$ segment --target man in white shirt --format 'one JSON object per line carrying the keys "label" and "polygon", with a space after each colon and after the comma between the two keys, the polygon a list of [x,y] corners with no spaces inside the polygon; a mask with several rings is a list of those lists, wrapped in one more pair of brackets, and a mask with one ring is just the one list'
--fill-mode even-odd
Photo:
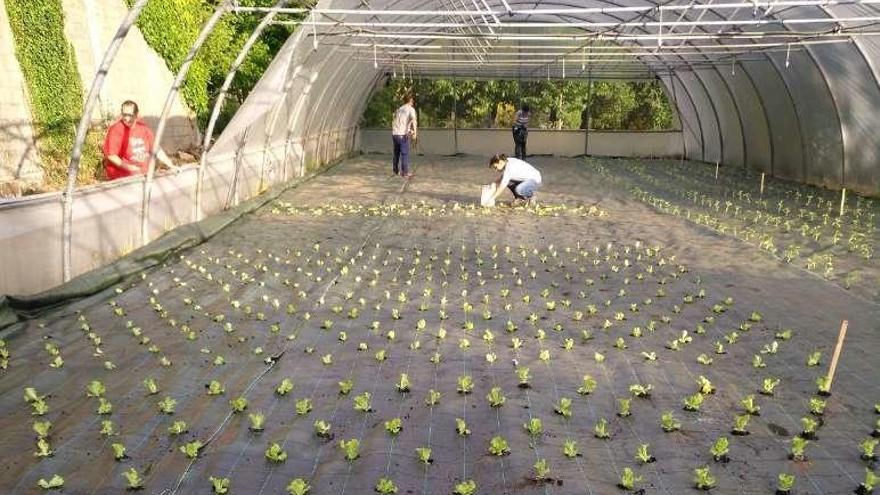
{"label": "man in white shirt", "polygon": [[504,154],[492,156],[489,162],[489,166],[502,174],[497,181],[493,199],[497,200],[505,188],[509,188],[514,196],[515,200],[526,201],[530,204],[536,204],[536,191],[542,184],[542,175],[538,170],[528,163],[520,159],[508,157]]}
{"label": "man in white shirt", "polygon": [[404,99],[404,104],[398,108],[395,112],[392,123],[392,134],[394,150],[393,157],[393,171],[396,176],[399,172],[402,177],[408,178],[413,177],[409,170],[409,147],[410,139],[416,139],[417,133],[417,119],[416,112],[413,106],[415,100],[411,95],[407,95]]}

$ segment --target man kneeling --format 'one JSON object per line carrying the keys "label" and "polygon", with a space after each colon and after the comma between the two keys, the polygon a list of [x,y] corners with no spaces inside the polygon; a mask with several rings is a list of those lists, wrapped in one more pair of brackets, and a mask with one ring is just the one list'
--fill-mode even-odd
{"label": "man kneeling", "polygon": [[508,157],[504,154],[496,154],[489,161],[489,167],[501,173],[499,179],[495,182],[496,186],[493,198],[495,201],[501,194],[505,187],[509,188],[513,194],[515,202],[527,202],[531,204],[536,204],[536,191],[542,184],[542,174],[535,168],[523,160],[516,158]]}

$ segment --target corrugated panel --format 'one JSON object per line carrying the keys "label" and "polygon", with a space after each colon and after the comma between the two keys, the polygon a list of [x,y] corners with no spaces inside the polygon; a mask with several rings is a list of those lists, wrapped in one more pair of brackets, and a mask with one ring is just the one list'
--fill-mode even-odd
{"label": "corrugated panel", "polygon": [[713,103],[702,82],[692,73],[685,71],[677,71],[676,73],[690,96],[695,107],[701,125],[703,144],[703,161],[714,162],[722,160],[722,144],[718,121]]}
{"label": "corrugated panel", "polygon": [[739,61],[736,70],[736,76],[727,71],[719,71],[719,75],[725,79],[728,87],[732,93],[739,111],[745,148],[745,165],[751,169],[771,173],[772,159],[772,150],[767,116],[750,74],[745,66]]}
{"label": "corrugated panel", "polygon": [[[722,162],[729,165],[741,167],[745,164],[743,138],[739,112],[732,97],[729,89],[719,75],[717,69],[700,69],[693,72],[699,77],[713,102],[718,119],[723,147],[723,155]],[[730,71],[728,66],[718,70]]]}

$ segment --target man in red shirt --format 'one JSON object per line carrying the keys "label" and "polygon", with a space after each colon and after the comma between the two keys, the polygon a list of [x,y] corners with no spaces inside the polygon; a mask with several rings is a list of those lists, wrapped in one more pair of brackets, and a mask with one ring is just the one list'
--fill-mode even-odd
{"label": "man in red shirt", "polygon": [[[103,147],[105,175],[110,180],[136,175],[146,174],[150,156],[154,141],[154,134],[149,128],[138,116],[138,107],[136,103],[130,100],[123,103],[121,109],[121,117],[108,128]],[[176,168],[161,148],[157,152],[157,159],[170,169]]]}

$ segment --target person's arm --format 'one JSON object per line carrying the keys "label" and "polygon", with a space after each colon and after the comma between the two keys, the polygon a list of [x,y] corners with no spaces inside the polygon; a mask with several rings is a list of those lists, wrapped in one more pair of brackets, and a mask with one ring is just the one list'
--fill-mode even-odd
{"label": "person's arm", "polygon": [[136,165],[132,163],[124,161],[122,158],[117,155],[113,154],[114,155],[106,155],[107,160],[116,166],[127,171],[132,173],[137,174],[141,173],[141,169]]}
{"label": "person's arm", "polygon": [[497,200],[497,199],[507,187],[509,183],[509,177],[507,173],[507,169],[506,167],[503,173],[502,173],[497,182],[496,188],[493,196],[493,200]]}
{"label": "person's arm", "polygon": [[119,132],[116,127],[111,127],[106,135],[102,151],[106,159],[115,166],[131,173],[141,173],[140,168],[133,163],[126,161],[118,154],[123,147],[123,134]]}
{"label": "person's arm", "polygon": [[414,108],[412,110],[412,116],[410,121],[411,133],[412,138],[415,139],[417,138],[417,132],[418,134],[417,125],[417,114]]}

